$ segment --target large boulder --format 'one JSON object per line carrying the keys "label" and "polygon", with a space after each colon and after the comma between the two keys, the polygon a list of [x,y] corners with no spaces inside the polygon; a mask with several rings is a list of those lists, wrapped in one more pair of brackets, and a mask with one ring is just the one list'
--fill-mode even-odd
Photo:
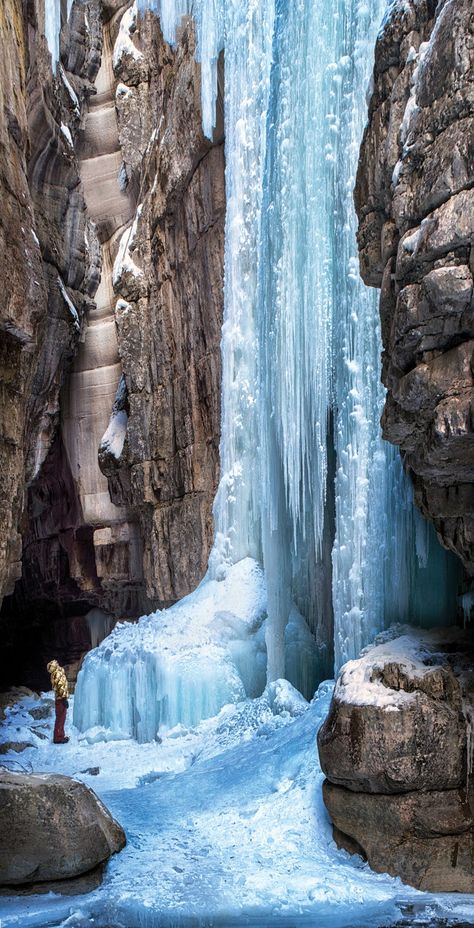
{"label": "large boulder", "polygon": [[92,790],[80,782],[62,775],[31,775],[2,771],[0,778],[0,834],[6,837],[0,847],[0,885],[12,885],[71,878],[88,872],[123,848],[126,842],[124,832]]}
{"label": "large boulder", "polygon": [[318,743],[321,765],[327,779],[322,793],[333,823],[336,843],[350,851],[362,853],[375,870],[388,872],[423,890],[474,892],[474,793],[473,784],[474,676],[473,635],[456,628],[428,632],[405,628],[398,637],[382,636],[378,644],[366,650],[358,660],[348,662],[340,671],[327,719],[319,731]]}
{"label": "large boulder", "polygon": [[360,659],[348,662],[341,668],[328,716],[319,733],[318,742],[322,770],[331,782],[365,792],[396,793],[420,789],[442,790],[460,787],[466,783],[466,719],[464,714],[460,670],[467,659],[456,650],[457,628],[442,633],[409,631],[396,639],[371,648]]}

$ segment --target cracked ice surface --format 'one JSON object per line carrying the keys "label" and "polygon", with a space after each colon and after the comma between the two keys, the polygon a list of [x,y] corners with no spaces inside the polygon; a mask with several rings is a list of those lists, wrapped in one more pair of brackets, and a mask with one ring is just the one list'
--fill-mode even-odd
{"label": "cracked ice surface", "polygon": [[[238,925],[328,928],[377,928],[400,922],[400,908],[411,904],[420,914],[404,924],[436,925],[436,916],[448,917],[450,923],[474,924],[473,897],[435,896],[418,892],[387,876],[372,873],[362,861],[336,849],[321,797],[322,776],[315,746],[316,730],[327,712],[333,684],[323,683],[310,706],[285,680],[270,684],[260,698],[224,707],[218,715],[193,727],[178,726],[164,735],[162,743],[138,744],[132,740],[92,743],[69,724],[70,744],[54,747],[43,736],[52,737],[52,719],[33,721],[28,712],[39,705],[28,696],[8,711],[2,734],[6,740],[27,740],[34,744],[20,755],[9,752],[5,764],[73,774],[94,788],[126,830],[128,846],[109,862],[101,889],[78,897],[51,894],[0,898],[1,928],[87,928],[157,928],[163,926],[227,926]],[[52,708],[52,694],[44,694],[39,706]],[[96,777],[82,771],[98,766],[101,770]]]}

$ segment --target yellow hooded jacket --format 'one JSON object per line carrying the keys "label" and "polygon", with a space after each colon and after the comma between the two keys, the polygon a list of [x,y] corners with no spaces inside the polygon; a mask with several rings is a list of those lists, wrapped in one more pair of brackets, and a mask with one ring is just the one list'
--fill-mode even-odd
{"label": "yellow hooded jacket", "polygon": [[55,659],[47,664],[47,669],[50,674],[52,688],[54,691],[56,699],[67,699],[69,694],[67,679],[64,670]]}

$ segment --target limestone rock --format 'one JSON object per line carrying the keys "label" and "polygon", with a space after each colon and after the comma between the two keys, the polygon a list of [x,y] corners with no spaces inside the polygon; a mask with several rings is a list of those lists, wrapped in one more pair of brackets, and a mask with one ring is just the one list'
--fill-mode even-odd
{"label": "limestone rock", "polygon": [[[191,21],[187,23],[174,50],[163,41],[156,18],[147,13],[132,34],[134,46],[143,52],[149,68],[149,85],[142,82],[140,67],[131,78],[129,55],[115,60],[119,132],[129,188],[142,191],[133,227],[128,274],[120,272],[115,278],[118,345],[127,391],[126,435],[120,455],[101,454],[101,468],[107,474],[112,500],[137,512],[144,545],[143,566],[147,595],[156,605],[164,606],[190,592],[204,576],[212,538],[212,505],[218,481],[220,418],[220,337],[222,318],[225,192],[222,126],[218,127],[213,143],[202,136],[199,68],[195,61],[195,37]],[[162,113],[158,126],[152,115]]]}
{"label": "limestone rock", "polygon": [[[404,462],[413,479],[416,503],[433,523],[443,544],[459,555],[469,576],[474,576],[474,435],[473,430],[474,364],[474,294],[472,277],[474,266],[474,11],[470,0],[449,0],[443,3],[409,0],[392,6],[376,45],[373,90],[369,104],[369,122],[362,142],[355,195],[359,221],[358,235],[361,273],[367,284],[382,288],[380,306],[384,349],[382,378],[389,392],[382,421],[384,438],[400,446]],[[453,511],[453,499],[461,492],[464,504]]]}
{"label": "limestone rock", "polygon": [[91,790],[83,784],[68,777],[57,775],[32,775],[2,772],[0,779],[0,832],[8,838],[2,842],[0,853],[0,884],[10,885],[71,878],[87,872],[123,848],[126,840],[123,830]]}
{"label": "limestone rock", "polygon": [[372,795],[354,792],[326,781],[323,786],[324,801],[335,827],[335,841],[351,853],[363,853],[372,868],[379,872],[386,872],[424,891],[470,893],[474,891],[474,873],[472,865],[474,850],[474,791],[468,796],[466,789],[406,793],[402,795]]}
{"label": "limestone rock", "polygon": [[433,790],[452,789],[466,784],[466,721],[463,711],[464,692],[461,674],[467,659],[463,654],[464,644],[456,628],[442,636],[437,632],[408,632],[396,640],[370,648],[364,656],[344,665],[338,677],[329,713],[319,733],[318,744],[322,768],[330,781],[357,791],[391,793],[408,792],[416,789]]}
{"label": "limestone rock", "polygon": [[427,632],[407,628],[397,637],[385,632],[381,642],[367,649],[358,660],[350,661],[340,670],[328,716],[317,737],[321,766],[327,777],[322,796],[334,824],[334,840],[352,853],[362,853],[374,870],[392,873],[422,890],[473,892],[474,806],[472,732],[474,713],[474,636],[457,628]]}

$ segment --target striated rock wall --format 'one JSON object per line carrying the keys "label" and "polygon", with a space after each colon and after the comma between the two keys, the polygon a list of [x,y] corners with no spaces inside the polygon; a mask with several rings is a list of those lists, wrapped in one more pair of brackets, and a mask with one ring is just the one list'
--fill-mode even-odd
{"label": "striated rock wall", "polygon": [[[78,343],[83,315],[92,293],[90,266],[84,243],[85,207],[72,139],[78,124],[81,101],[72,98],[64,71],[53,81],[49,52],[43,34],[43,4],[8,1],[0,12],[2,48],[0,103],[0,178],[1,190],[0,231],[2,251],[2,265],[0,285],[0,352],[1,412],[0,505],[2,529],[0,544],[0,597],[13,592],[14,582],[21,574],[22,539],[20,529],[25,506],[26,489],[38,475],[54,439],[59,419],[59,394],[64,375]],[[80,48],[83,97],[97,54],[95,39],[87,43],[71,23],[70,38],[71,56]]]}
{"label": "striated rock wall", "polygon": [[403,0],[392,7],[376,45],[373,87],[369,104],[369,123],[362,142],[355,198],[360,223],[358,236],[362,276],[367,284],[381,288],[380,308],[384,349],[382,377],[388,391],[382,422],[384,437],[400,447],[404,461],[413,479],[416,501],[424,515],[434,523],[441,541],[459,555],[469,576],[474,576],[474,364],[474,9],[470,0]]}
{"label": "striated rock wall", "polygon": [[[132,10],[124,16],[114,53],[114,71],[117,82],[116,101],[125,184],[137,195],[138,207],[133,227],[124,242],[114,272],[119,353],[124,374],[124,396],[120,397],[100,451],[101,468],[108,476],[112,499],[119,505],[128,505],[138,514],[144,546],[144,571],[147,595],[162,605],[181,597],[197,585],[205,572],[212,536],[212,504],[217,485],[220,412],[220,335],[222,319],[225,197],[222,104],[219,98],[219,119],[213,143],[202,137],[199,70],[194,58],[195,44],[192,22],[185,23],[175,52],[163,42],[154,16],[136,21]],[[118,448],[115,440],[123,422],[127,424]]]}
{"label": "striated rock wall", "polygon": [[193,26],[188,22],[175,51],[164,43],[156,16],[138,22],[130,0],[95,0],[73,4],[69,24],[62,25],[60,66],[54,80],[43,30],[42,3],[9,2],[0,15],[6,53],[2,68],[0,183],[5,194],[0,211],[0,232],[5,255],[3,292],[12,294],[0,307],[2,418],[0,513],[6,528],[0,541],[0,596],[6,594],[2,615],[4,680],[45,683],[40,667],[51,650],[76,673],[78,660],[94,639],[90,617],[100,613],[104,627],[111,627],[108,616],[132,618],[188,593],[203,577],[212,536],[212,504],[218,477],[220,365],[219,349],[223,294],[224,157],[221,124],[213,143],[204,139],[201,128],[199,67],[195,64]]}

